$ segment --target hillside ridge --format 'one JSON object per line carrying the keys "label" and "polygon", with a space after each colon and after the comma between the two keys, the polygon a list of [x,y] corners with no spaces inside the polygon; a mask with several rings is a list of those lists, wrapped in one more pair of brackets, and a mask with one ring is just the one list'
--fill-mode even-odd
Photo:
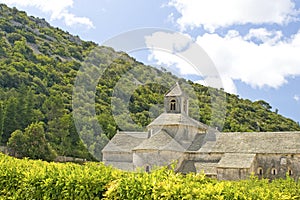
{"label": "hillside ridge", "polygon": [[[240,98],[236,95],[226,93],[223,91],[203,86],[177,77],[168,72],[144,65],[123,52],[117,52],[108,47],[99,46],[94,42],[81,40],[78,36],[74,36],[58,28],[53,27],[43,19],[27,16],[26,12],[0,4],[0,132],[2,145],[15,144],[22,139],[25,146],[32,146],[26,135],[36,128],[44,131],[41,135],[50,146],[50,150],[61,156],[71,156],[92,159],[101,159],[101,150],[108,140],[119,130],[140,131],[163,111],[163,96],[176,81],[193,89],[194,95],[191,100],[190,115],[195,119],[224,131],[239,131],[243,132],[256,131],[291,131],[300,130],[299,124],[272,111],[270,105],[262,100],[254,102]],[[98,69],[105,69],[96,87],[95,110],[96,116],[92,118],[81,119],[91,125],[76,126],[73,117],[72,97],[74,85],[79,69],[85,64],[92,64],[89,70]],[[216,112],[217,119],[211,119],[212,102],[221,107]],[[130,91],[125,86],[121,87],[122,83],[131,83],[135,83],[134,91]],[[101,128],[97,133],[93,128],[95,124],[99,124]],[[98,48],[95,58],[89,55]],[[88,111],[89,107],[84,107],[82,111]],[[93,138],[87,142],[82,138]],[[87,88],[76,88],[83,91]],[[42,158],[39,154],[34,158]]]}

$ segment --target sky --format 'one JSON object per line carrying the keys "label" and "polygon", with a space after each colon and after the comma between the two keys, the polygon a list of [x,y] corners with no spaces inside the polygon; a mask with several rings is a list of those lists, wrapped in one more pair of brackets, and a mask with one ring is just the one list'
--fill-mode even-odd
{"label": "sky", "polygon": [[[153,41],[157,41],[155,37],[166,38],[170,47],[182,48],[186,47],[177,40],[176,34],[180,33],[189,38],[203,49],[212,61],[222,81],[224,90],[228,92],[253,101],[262,100],[269,102],[273,110],[278,109],[278,113],[299,122],[300,116],[300,0],[194,0],[124,0],[120,1],[114,0],[0,0],[0,2],[27,12],[27,14],[46,19],[53,26],[58,27],[80,37],[85,40],[91,40],[101,45],[106,41],[125,32],[137,29],[152,27],[167,29],[174,31],[168,35],[153,34],[145,38],[146,45],[153,46]],[[209,77],[204,74],[200,76],[184,61],[172,53],[152,50],[141,52],[134,52],[130,54],[146,64],[158,65],[176,69],[174,73],[199,83],[209,85]]]}

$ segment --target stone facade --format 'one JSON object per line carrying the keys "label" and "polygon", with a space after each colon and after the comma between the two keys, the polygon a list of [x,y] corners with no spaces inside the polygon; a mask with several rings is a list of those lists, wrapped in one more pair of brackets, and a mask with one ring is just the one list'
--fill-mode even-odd
{"label": "stone facade", "polygon": [[299,179],[300,175],[300,132],[264,132],[242,133],[222,133],[204,124],[193,119],[188,116],[188,98],[177,83],[165,96],[165,112],[148,125],[148,132],[118,132],[106,146],[102,151],[103,155],[103,161],[108,165],[112,165],[121,169],[130,171],[140,169],[149,171],[156,166],[165,166],[177,161],[177,166],[175,170],[182,173],[194,172],[199,173],[204,173],[208,176],[217,178],[221,180],[228,180],[247,179],[251,174],[269,179],[280,178],[284,178],[287,174],[295,179]]}

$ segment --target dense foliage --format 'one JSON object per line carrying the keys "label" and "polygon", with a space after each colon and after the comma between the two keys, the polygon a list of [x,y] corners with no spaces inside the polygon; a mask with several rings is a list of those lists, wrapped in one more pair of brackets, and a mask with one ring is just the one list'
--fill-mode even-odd
{"label": "dense foliage", "polygon": [[21,160],[0,154],[0,198],[7,199],[118,199],[122,200],[129,199],[203,199],[211,200],[216,199],[232,200],[237,199],[241,200],[252,199],[272,199],[276,200],[299,199],[300,189],[299,183],[289,178],[275,180],[271,182],[267,180],[259,180],[254,177],[247,180],[237,181],[218,181],[214,179],[209,179],[201,174],[191,174],[183,175],[174,173],[174,171],[166,168],[159,168],[150,173],[140,172],[124,172],[105,166],[101,163],[87,163],[81,165],[70,163],[61,164],[57,163],[50,163],[43,161],[25,159]]}
{"label": "dense foliage", "polygon": [[116,179],[120,175],[119,171],[106,167],[101,163],[87,163],[84,165],[80,165],[72,163],[59,164],[57,163],[48,163],[44,161],[36,160],[35,161],[26,159],[21,160],[0,154],[0,198],[3,199],[101,199],[106,189],[106,185],[111,181]]}
{"label": "dense foliage", "polygon": [[43,124],[41,122],[39,123],[35,123],[26,128],[24,132],[17,130],[12,133],[10,138],[8,142],[8,147],[12,149],[14,156],[19,157],[29,157],[34,159],[38,159],[49,160],[49,161],[54,160],[57,156],[55,152],[46,140],[44,130]]}
{"label": "dense foliage", "polygon": [[[44,20],[29,16],[25,13],[1,4],[0,9],[0,134],[0,143],[5,146],[9,140],[12,147],[16,152],[19,148],[13,145],[23,140],[26,134],[30,135],[29,131],[32,124],[43,123],[39,140],[48,142],[52,150],[59,155],[80,157],[90,159],[101,158],[101,149],[116,132],[116,130],[141,130],[163,111],[163,96],[174,83],[178,81],[191,87],[194,92],[190,101],[190,115],[196,119],[226,131],[285,131],[300,130],[299,124],[272,111],[271,107],[267,102],[261,101],[253,102],[241,99],[234,95],[177,78],[167,71],[146,66],[125,54],[106,47],[101,47],[95,52],[97,45],[92,42],[83,41],[78,37],[51,26]],[[75,79],[82,73],[85,81],[97,79],[95,90],[84,86],[75,88],[77,93],[86,94],[86,97],[78,95],[79,103],[83,108],[75,108],[84,116],[95,107],[96,117],[82,117],[76,125],[73,119],[74,108],[72,104]],[[92,97],[91,92],[96,94],[94,105],[86,104]],[[26,152],[18,151],[19,155],[31,156]],[[86,72],[79,71],[83,66],[87,66]],[[45,159],[43,154],[33,157]],[[101,73],[99,80],[95,76]],[[100,124],[100,129],[94,128]],[[212,117],[212,110],[216,111]],[[134,83],[131,88],[129,83]],[[15,136],[10,141],[11,135]]]}

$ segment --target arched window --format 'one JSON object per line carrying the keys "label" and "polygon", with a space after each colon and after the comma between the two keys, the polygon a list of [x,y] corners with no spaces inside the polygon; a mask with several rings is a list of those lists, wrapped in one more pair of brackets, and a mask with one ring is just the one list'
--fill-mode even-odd
{"label": "arched window", "polygon": [[171,111],[175,111],[176,109],[176,99],[175,101],[174,99],[170,101],[170,109]]}
{"label": "arched window", "polygon": [[145,167],[145,170],[148,174],[150,171],[150,166],[148,165]]}
{"label": "arched window", "polygon": [[277,175],[277,169],[276,168],[272,168],[271,171],[272,176],[273,175]]}
{"label": "arched window", "polygon": [[259,175],[263,175],[263,170],[260,166],[257,170],[257,174]]}
{"label": "arched window", "polygon": [[294,155],[292,153],[291,158],[294,158]]}
{"label": "arched window", "polygon": [[288,174],[289,176],[293,175],[293,171],[289,168],[288,169]]}

